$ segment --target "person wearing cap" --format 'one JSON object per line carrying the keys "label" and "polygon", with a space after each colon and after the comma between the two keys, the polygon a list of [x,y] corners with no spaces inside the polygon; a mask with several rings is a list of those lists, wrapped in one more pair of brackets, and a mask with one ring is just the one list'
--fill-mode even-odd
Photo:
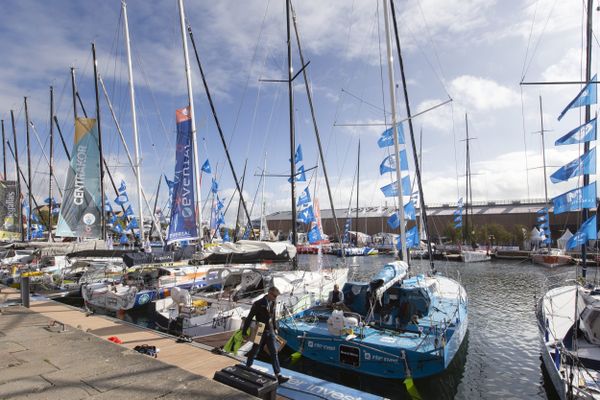
{"label": "person wearing cap", "polygon": [[250,327],[251,322],[256,316],[256,321],[265,325],[264,331],[258,347],[255,343],[247,356],[246,366],[251,367],[256,357],[262,348],[266,345],[269,351],[274,372],[280,384],[287,382],[289,377],[281,375],[281,371],[276,344],[276,338],[278,325],[276,319],[276,300],[280,292],[275,286],[269,288],[268,293],[260,299],[254,302],[249,313],[244,322],[242,329],[242,333],[245,339],[248,337],[246,333]]}

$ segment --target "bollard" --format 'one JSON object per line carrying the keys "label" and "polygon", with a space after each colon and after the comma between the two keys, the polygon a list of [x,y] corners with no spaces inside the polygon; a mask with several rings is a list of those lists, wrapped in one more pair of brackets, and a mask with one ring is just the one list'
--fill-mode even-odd
{"label": "bollard", "polygon": [[27,308],[31,307],[30,306],[30,291],[29,278],[28,276],[24,277],[22,275],[20,281],[21,299],[22,305]]}

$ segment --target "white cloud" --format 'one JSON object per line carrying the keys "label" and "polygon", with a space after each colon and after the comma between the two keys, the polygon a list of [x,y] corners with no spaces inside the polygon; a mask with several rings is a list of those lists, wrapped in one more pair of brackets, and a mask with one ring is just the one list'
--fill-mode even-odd
{"label": "white cloud", "polygon": [[505,86],[499,84],[495,81],[485,78],[468,75],[462,75],[452,80],[450,84],[450,91],[454,99],[465,106],[468,109],[473,109],[481,111],[491,111],[518,105],[520,102],[520,97],[516,92]]}

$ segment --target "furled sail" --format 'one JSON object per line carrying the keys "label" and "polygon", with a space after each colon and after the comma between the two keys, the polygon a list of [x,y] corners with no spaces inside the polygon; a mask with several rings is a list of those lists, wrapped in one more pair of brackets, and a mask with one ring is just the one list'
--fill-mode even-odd
{"label": "furled sail", "polygon": [[56,236],[88,238],[100,238],[102,233],[101,220],[102,201],[100,179],[100,160],[97,123],[96,119],[88,118],[75,118],[75,138],[70,165],[64,190],[64,194],[56,230]]}

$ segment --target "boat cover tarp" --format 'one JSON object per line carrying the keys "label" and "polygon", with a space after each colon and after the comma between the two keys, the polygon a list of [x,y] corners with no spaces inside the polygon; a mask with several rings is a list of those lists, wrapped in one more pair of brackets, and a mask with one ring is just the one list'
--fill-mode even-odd
{"label": "boat cover tarp", "polygon": [[400,261],[396,261],[385,265],[371,280],[369,285],[371,290],[375,293],[377,299],[381,298],[384,292],[389,288],[406,277],[407,273],[407,268],[406,264]]}
{"label": "boat cover tarp", "polygon": [[257,241],[241,240],[235,243],[226,242],[218,246],[213,248],[202,257],[201,261],[208,264],[245,263],[251,263],[265,261],[289,261],[295,257],[296,253],[296,247],[286,242],[267,242]]}

